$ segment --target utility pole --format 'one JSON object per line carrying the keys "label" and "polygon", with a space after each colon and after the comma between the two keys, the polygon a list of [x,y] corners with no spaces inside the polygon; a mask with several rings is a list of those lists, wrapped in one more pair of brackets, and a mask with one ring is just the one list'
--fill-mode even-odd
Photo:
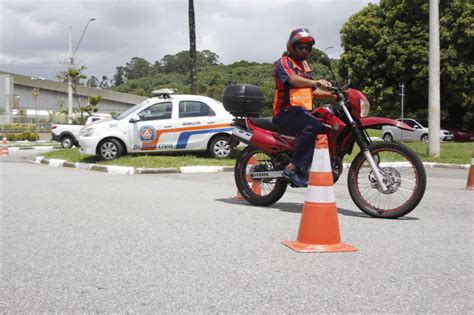
{"label": "utility pole", "polygon": [[67,71],[68,77],[68,123],[72,123],[72,118],[73,108],[72,110],[73,103],[72,82],[71,75],[70,77],[70,72],[73,67],[72,43],[72,26],[70,26],[69,29],[69,60],[68,73]]}
{"label": "utility pole", "polygon": [[189,13],[188,11],[189,19],[189,26],[190,48],[190,64],[191,86],[191,94],[197,94],[197,61],[196,42],[195,23],[194,0],[189,0]]}
{"label": "utility pole", "polygon": [[440,43],[439,36],[440,38],[439,29],[439,0],[430,0],[429,3],[429,111],[428,109],[429,115],[428,119],[429,127],[429,156],[440,157],[440,74]]}
{"label": "utility pole", "polygon": [[405,97],[404,90],[405,86],[403,82],[400,86],[401,105],[401,119],[405,118],[404,117],[404,95]]}
{"label": "utility pole", "polygon": [[[404,117],[404,97],[405,95],[404,90],[405,86],[403,82],[399,87],[400,87],[401,103],[401,119],[405,118]],[[402,129],[400,129],[401,133],[401,138],[403,139],[404,137],[403,132],[404,134],[404,130]]]}
{"label": "utility pole", "polygon": [[74,67],[74,57],[78,49],[84,35],[90,23],[96,20],[95,18],[90,18],[87,23],[83,31],[74,51],[74,53],[72,49],[73,49],[72,40],[72,26],[69,27],[69,55],[68,78],[68,123],[72,123],[73,107],[72,79],[70,73],[71,71]]}

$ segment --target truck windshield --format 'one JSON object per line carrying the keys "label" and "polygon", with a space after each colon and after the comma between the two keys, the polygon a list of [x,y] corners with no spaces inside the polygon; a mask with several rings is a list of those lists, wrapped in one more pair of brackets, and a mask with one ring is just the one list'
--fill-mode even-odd
{"label": "truck windshield", "polygon": [[119,115],[114,119],[119,120],[121,120],[128,116],[135,111],[145,105],[151,102],[152,100],[150,99],[148,99],[128,109]]}

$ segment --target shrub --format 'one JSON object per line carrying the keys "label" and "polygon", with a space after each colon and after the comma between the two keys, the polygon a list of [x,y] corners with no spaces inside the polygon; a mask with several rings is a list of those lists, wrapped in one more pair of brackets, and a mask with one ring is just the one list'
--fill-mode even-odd
{"label": "shrub", "polygon": [[26,141],[24,140],[32,141],[36,141],[39,139],[39,135],[38,137],[34,134],[36,133],[28,132],[25,132],[21,133],[14,133],[4,134],[2,137],[6,136],[8,141]]}

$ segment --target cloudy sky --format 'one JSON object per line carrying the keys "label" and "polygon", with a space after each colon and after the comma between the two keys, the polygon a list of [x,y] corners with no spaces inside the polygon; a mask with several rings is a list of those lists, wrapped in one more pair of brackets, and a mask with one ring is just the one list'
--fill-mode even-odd
{"label": "cloudy sky", "polygon": [[[89,25],[75,56],[75,60],[88,68],[86,74],[100,77],[105,74],[112,79],[117,66],[125,65],[132,57],[141,57],[153,63],[168,54],[173,54],[189,49],[188,18],[188,0],[0,0],[0,70],[51,79],[55,79],[57,73],[65,69],[69,46],[69,27],[72,26],[73,51],[89,19],[96,18]],[[376,4],[379,0],[194,0],[196,21],[197,50],[208,49],[218,54],[222,63],[227,64],[242,60],[261,62],[273,62],[281,55],[290,31],[299,26],[308,27],[316,38],[316,46],[321,49],[333,47],[326,52],[332,57],[338,57],[341,52],[339,30],[347,19],[371,2]]]}

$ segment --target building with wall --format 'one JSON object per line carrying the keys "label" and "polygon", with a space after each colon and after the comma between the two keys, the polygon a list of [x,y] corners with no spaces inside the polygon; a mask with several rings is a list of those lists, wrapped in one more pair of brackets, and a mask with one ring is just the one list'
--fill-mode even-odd
{"label": "building with wall", "polygon": [[[57,81],[48,80],[0,71],[0,123],[6,123],[11,122],[15,114],[21,110],[28,116],[38,115],[43,116],[62,111],[67,111],[68,107],[68,88],[67,84]],[[100,96],[102,99],[98,105],[99,113],[120,113],[132,106],[146,99],[145,97],[102,89],[93,88],[77,85],[77,93],[73,93],[73,108],[87,105],[89,97],[94,96]],[[34,88],[37,91],[36,98],[33,92]]]}

